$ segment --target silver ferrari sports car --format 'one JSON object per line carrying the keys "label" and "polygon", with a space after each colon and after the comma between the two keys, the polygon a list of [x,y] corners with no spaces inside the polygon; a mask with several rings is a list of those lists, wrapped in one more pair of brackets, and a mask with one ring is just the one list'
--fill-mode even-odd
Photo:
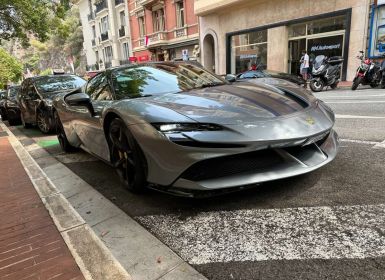
{"label": "silver ferrari sports car", "polygon": [[136,193],[147,186],[176,194],[190,196],[216,190],[231,190],[254,185],[258,183],[304,174],[321,167],[334,159],[338,149],[338,137],[333,129],[334,115],[329,107],[300,87],[277,82],[273,85],[243,81],[230,83],[199,66],[184,62],[162,62],[125,66],[107,69],[89,80],[85,88],[71,93],[57,95],[53,102],[58,138],[63,150],[68,151],[79,147],[114,166],[125,186]]}

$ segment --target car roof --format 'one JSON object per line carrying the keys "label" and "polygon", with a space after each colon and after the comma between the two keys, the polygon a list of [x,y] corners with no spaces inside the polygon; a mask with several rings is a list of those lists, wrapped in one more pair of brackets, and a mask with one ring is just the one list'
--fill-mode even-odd
{"label": "car roof", "polygon": [[62,74],[60,75],[52,75],[36,76],[27,78],[24,80],[30,80],[35,81],[41,79],[48,78],[46,77],[51,77],[55,78],[62,77],[74,76],[78,77],[77,75],[73,74]]}

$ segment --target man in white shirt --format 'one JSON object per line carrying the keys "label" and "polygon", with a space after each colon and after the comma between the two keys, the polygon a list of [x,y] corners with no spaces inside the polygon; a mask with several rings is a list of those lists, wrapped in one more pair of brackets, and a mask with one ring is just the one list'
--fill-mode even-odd
{"label": "man in white shirt", "polygon": [[304,87],[307,87],[307,82],[309,70],[309,57],[306,50],[303,50],[302,52],[303,60],[301,65],[302,67],[301,73],[304,80],[305,80],[305,84]]}

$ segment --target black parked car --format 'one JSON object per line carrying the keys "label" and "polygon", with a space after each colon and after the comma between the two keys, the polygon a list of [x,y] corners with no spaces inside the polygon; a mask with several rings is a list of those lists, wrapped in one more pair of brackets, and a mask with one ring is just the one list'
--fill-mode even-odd
{"label": "black parked car", "polygon": [[86,81],[83,79],[75,75],[63,74],[65,75],[60,75],[40,76],[28,78],[23,81],[20,94],[19,105],[21,112],[21,120],[24,127],[27,128],[34,124],[36,124],[43,133],[48,133],[55,128],[55,122],[53,121],[52,108],[52,98],[58,93],[75,91],[73,90],[80,88],[85,85]]}
{"label": "black parked car", "polygon": [[21,123],[20,115],[20,111],[18,103],[18,95],[21,87],[19,85],[17,86],[10,86],[7,91],[6,101],[4,104],[4,109],[7,120],[8,118],[9,125],[14,126],[12,125],[17,125]]}
{"label": "black parked car", "polygon": [[240,73],[235,76],[231,75],[228,75],[227,80],[231,81],[231,77],[228,76],[232,76],[233,80],[241,80],[255,78],[277,78],[289,81],[299,85],[303,85],[305,82],[302,77],[299,77],[291,74],[279,72],[268,70],[250,70]]}
{"label": "black parked car", "polygon": [[6,91],[0,91],[0,114],[1,118],[3,121],[7,119],[6,116],[5,109],[6,95]]}

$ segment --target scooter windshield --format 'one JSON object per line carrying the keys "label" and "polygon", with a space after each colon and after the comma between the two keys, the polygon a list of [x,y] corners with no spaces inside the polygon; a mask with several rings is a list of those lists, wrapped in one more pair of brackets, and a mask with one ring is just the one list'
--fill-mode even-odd
{"label": "scooter windshield", "polygon": [[326,57],[323,55],[318,55],[315,59],[313,65],[314,68],[317,69],[322,65]]}

